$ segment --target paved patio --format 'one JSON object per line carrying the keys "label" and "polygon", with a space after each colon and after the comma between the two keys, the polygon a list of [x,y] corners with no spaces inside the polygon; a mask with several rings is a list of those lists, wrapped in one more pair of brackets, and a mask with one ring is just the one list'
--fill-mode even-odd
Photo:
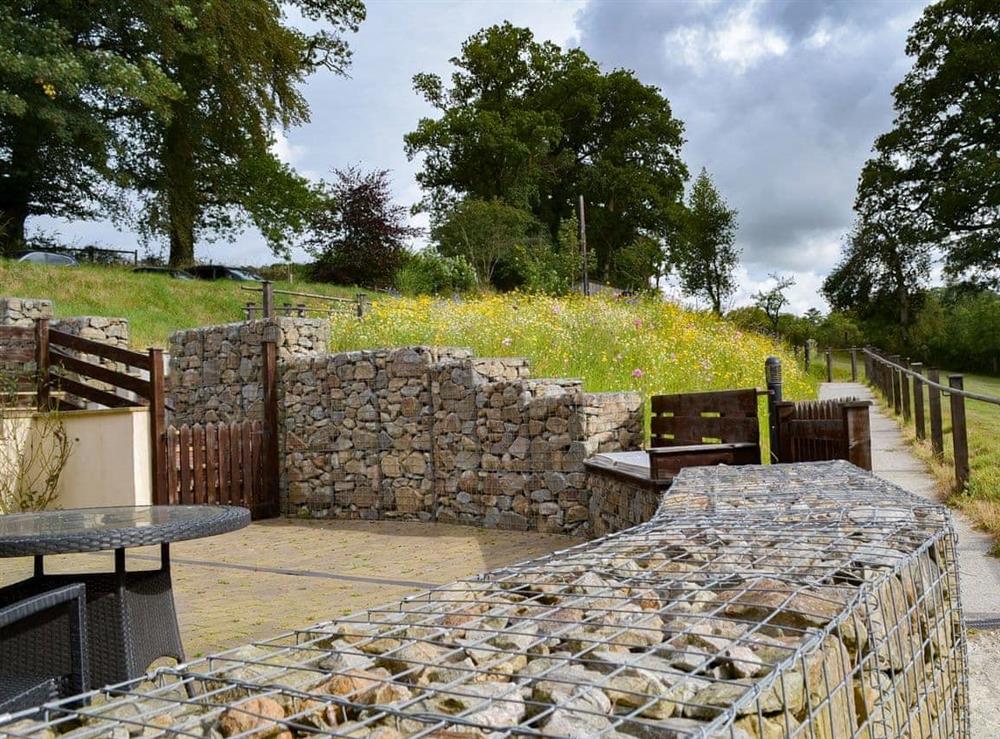
{"label": "paved patio", "polygon": [[[243,530],[207,539],[176,543],[171,546],[172,573],[181,631],[187,654],[191,658],[401,598],[408,593],[537,556],[578,543],[577,539],[562,535],[490,530],[453,525],[410,522],[310,521],[277,519],[255,523]],[[46,572],[113,570],[112,553],[97,553],[46,557]],[[31,575],[31,558],[5,560],[0,575],[0,586]],[[158,547],[129,550],[127,565],[131,570],[153,568],[159,560]]]}

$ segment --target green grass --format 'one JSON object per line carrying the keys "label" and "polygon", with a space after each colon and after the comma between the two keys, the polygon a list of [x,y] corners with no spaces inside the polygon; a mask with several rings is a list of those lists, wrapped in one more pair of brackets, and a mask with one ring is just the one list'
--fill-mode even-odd
{"label": "green grass", "polygon": [[363,322],[346,317],[334,321],[332,347],[343,350],[417,344],[464,346],[473,349],[478,356],[522,356],[531,359],[534,376],[582,378],[586,389],[594,391],[636,390],[646,394],[758,387],[764,386],[764,360],[771,354],[781,357],[784,367],[784,395],[790,399],[815,398],[816,381],[802,371],[786,347],[760,335],[740,330],[733,324],[706,313],[685,310],[675,304],[652,299],[630,300],[575,296],[556,298],[516,294],[490,295],[458,302],[425,298],[373,301],[372,311]]}
{"label": "green grass", "polygon": [[[56,317],[91,315],[123,317],[130,321],[131,346],[140,349],[150,346],[165,347],[169,333],[179,329],[243,320],[245,302],[252,300],[260,301],[260,295],[241,290],[241,283],[229,281],[183,281],[156,274],[136,274],[125,268],[82,266],[74,268],[49,267],[12,262],[0,259],[0,296],[53,299]],[[324,284],[276,282],[274,287],[339,297],[353,297],[358,289]],[[286,300],[277,295],[276,301],[279,305]]]}
{"label": "green grass", "polygon": [[[965,406],[970,465],[970,481],[964,490],[957,490],[955,483],[952,427],[949,398],[942,398],[942,424],[944,436],[943,458],[939,459],[933,455],[930,443],[929,413],[925,391],[926,439],[922,441],[916,439],[913,419],[903,427],[904,432],[919,457],[926,461],[946,495],[948,502],[967,513],[979,527],[993,535],[996,541],[994,553],[1000,556],[1000,406],[966,398]],[[1000,377],[964,373],[964,386],[967,390],[1000,397]],[[948,371],[941,370],[942,384],[947,384]],[[896,419],[901,425],[904,419],[900,416]],[[892,410],[886,407],[886,412],[893,416]]]}

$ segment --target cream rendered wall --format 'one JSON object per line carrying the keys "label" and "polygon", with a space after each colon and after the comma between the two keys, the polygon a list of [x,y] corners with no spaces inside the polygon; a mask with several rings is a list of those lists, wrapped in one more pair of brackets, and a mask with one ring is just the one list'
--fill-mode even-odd
{"label": "cream rendered wall", "polygon": [[69,460],[60,479],[57,506],[64,508],[122,505],[152,505],[152,479],[149,432],[149,411],[143,408],[124,408],[66,412],[61,416],[67,432],[74,444]]}
{"label": "cream rendered wall", "polygon": [[[152,501],[152,477],[149,434],[149,412],[144,407],[63,412],[60,417],[73,445],[67,464],[60,477],[56,507],[64,509],[81,507],[150,505]],[[27,413],[9,417],[3,428],[12,434],[38,433],[38,423],[32,423],[35,414]],[[14,445],[0,438],[0,456],[13,454]]]}

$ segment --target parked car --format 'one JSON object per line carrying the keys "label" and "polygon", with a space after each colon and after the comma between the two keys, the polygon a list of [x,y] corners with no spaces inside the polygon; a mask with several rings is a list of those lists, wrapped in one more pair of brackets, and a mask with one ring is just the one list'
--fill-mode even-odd
{"label": "parked car", "polygon": [[15,261],[36,264],[43,264],[53,266],[78,266],[79,264],[75,258],[67,255],[54,252],[42,251],[25,251],[15,253],[13,257]]}
{"label": "parked car", "polygon": [[133,269],[133,273],[139,273],[158,274],[171,277],[171,278],[185,280],[193,280],[195,276],[184,270],[175,268],[154,266],[141,266]]}
{"label": "parked car", "polygon": [[195,265],[188,270],[195,277],[199,279],[212,280],[217,280],[222,279],[240,281],[251,281],[262,282],[261,278],[243,269],[230,267],[219,265]]}

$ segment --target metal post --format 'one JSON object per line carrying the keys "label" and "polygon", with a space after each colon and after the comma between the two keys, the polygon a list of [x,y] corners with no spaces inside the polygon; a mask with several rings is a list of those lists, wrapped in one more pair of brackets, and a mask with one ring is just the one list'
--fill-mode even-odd
{"label": "metal post", "polygon": [[584,296],[590,296],[588,255],[587,248],[586,233],[585,210],[584,197],[581,193],[579,197],[579,238],[583,264],[583,292]]}
{"label": "metal post", "polygon": [[765,362],[765,379],[768,392],[767,400],[768,406],[768,419],[769,431],[770,461],[775,462],[779,460],[777,454],[780,444],[780,430],[776,408],[776,404],[782,401],[782,369],[780,359],[774,356],[769,356]]}
{"label": "metal post", "polygon": [[[928,385],[928,402],[932,452],[940,460],[943,456],[943,430],[941,400],[941,391],[933,385]],[[940,383],[940,377],[939,370],[935,368],[928,368],[927,376],[930,383]]]}
{"label": "metal post", "polygon": [[152,502],[156,505],[164,505],[169,503],[167,464],[174,463],[166,457],[163,437],[166,431],[165,385],[162,350],[158,348],[148,348],[149,361],[150,405],[150,458],[152,470]]}
{"label": "metal post", "polygon": [[828,347],[826,351],[826,374],[828,383],[833,383],[833,372],[832,353],[832,349]]}
{"label": "metal post", "polygon": [[915,362],[911,364],[911,369],[917,374],[913,379],[913,395],[914,407],[915,431],[917,439],[922,440],[926,438],[923,381],[922,382],[923,365],[919,362]]}
{"label": "metal post", "polygon": [[858,377],[857,366],[857,349],[852,347],[850,350],[851,376],[851,382],[857,382]]}
{"label": "metal post", "polygon": [[274,517],[280,514],[279,495],[279,451],[277,379],[277,342],[281,336],[277,325],[267,325],[264,330],[262,338],[262,375],[264,416],[263,433],[263,499],[255,502],[253,513],[255,517]]}
{"label": "metal post", "polygon": [[46,317],[35,320],[34,332],[36,375],[36,406],[39,411],[43,411],[49,409],[50,375],[49,332],[49,321]]}
{"label": "metal post", "polygon": [[[965,398],[961,394],[952,392],[950,396],[951,419],[952,429],[955,472],[957,489],[962,491],[968,482],[970,474],[968,445],[965,410]],[[949,387],[958,390],[964,390],[964,379],[962,374],[949,375]]]}

